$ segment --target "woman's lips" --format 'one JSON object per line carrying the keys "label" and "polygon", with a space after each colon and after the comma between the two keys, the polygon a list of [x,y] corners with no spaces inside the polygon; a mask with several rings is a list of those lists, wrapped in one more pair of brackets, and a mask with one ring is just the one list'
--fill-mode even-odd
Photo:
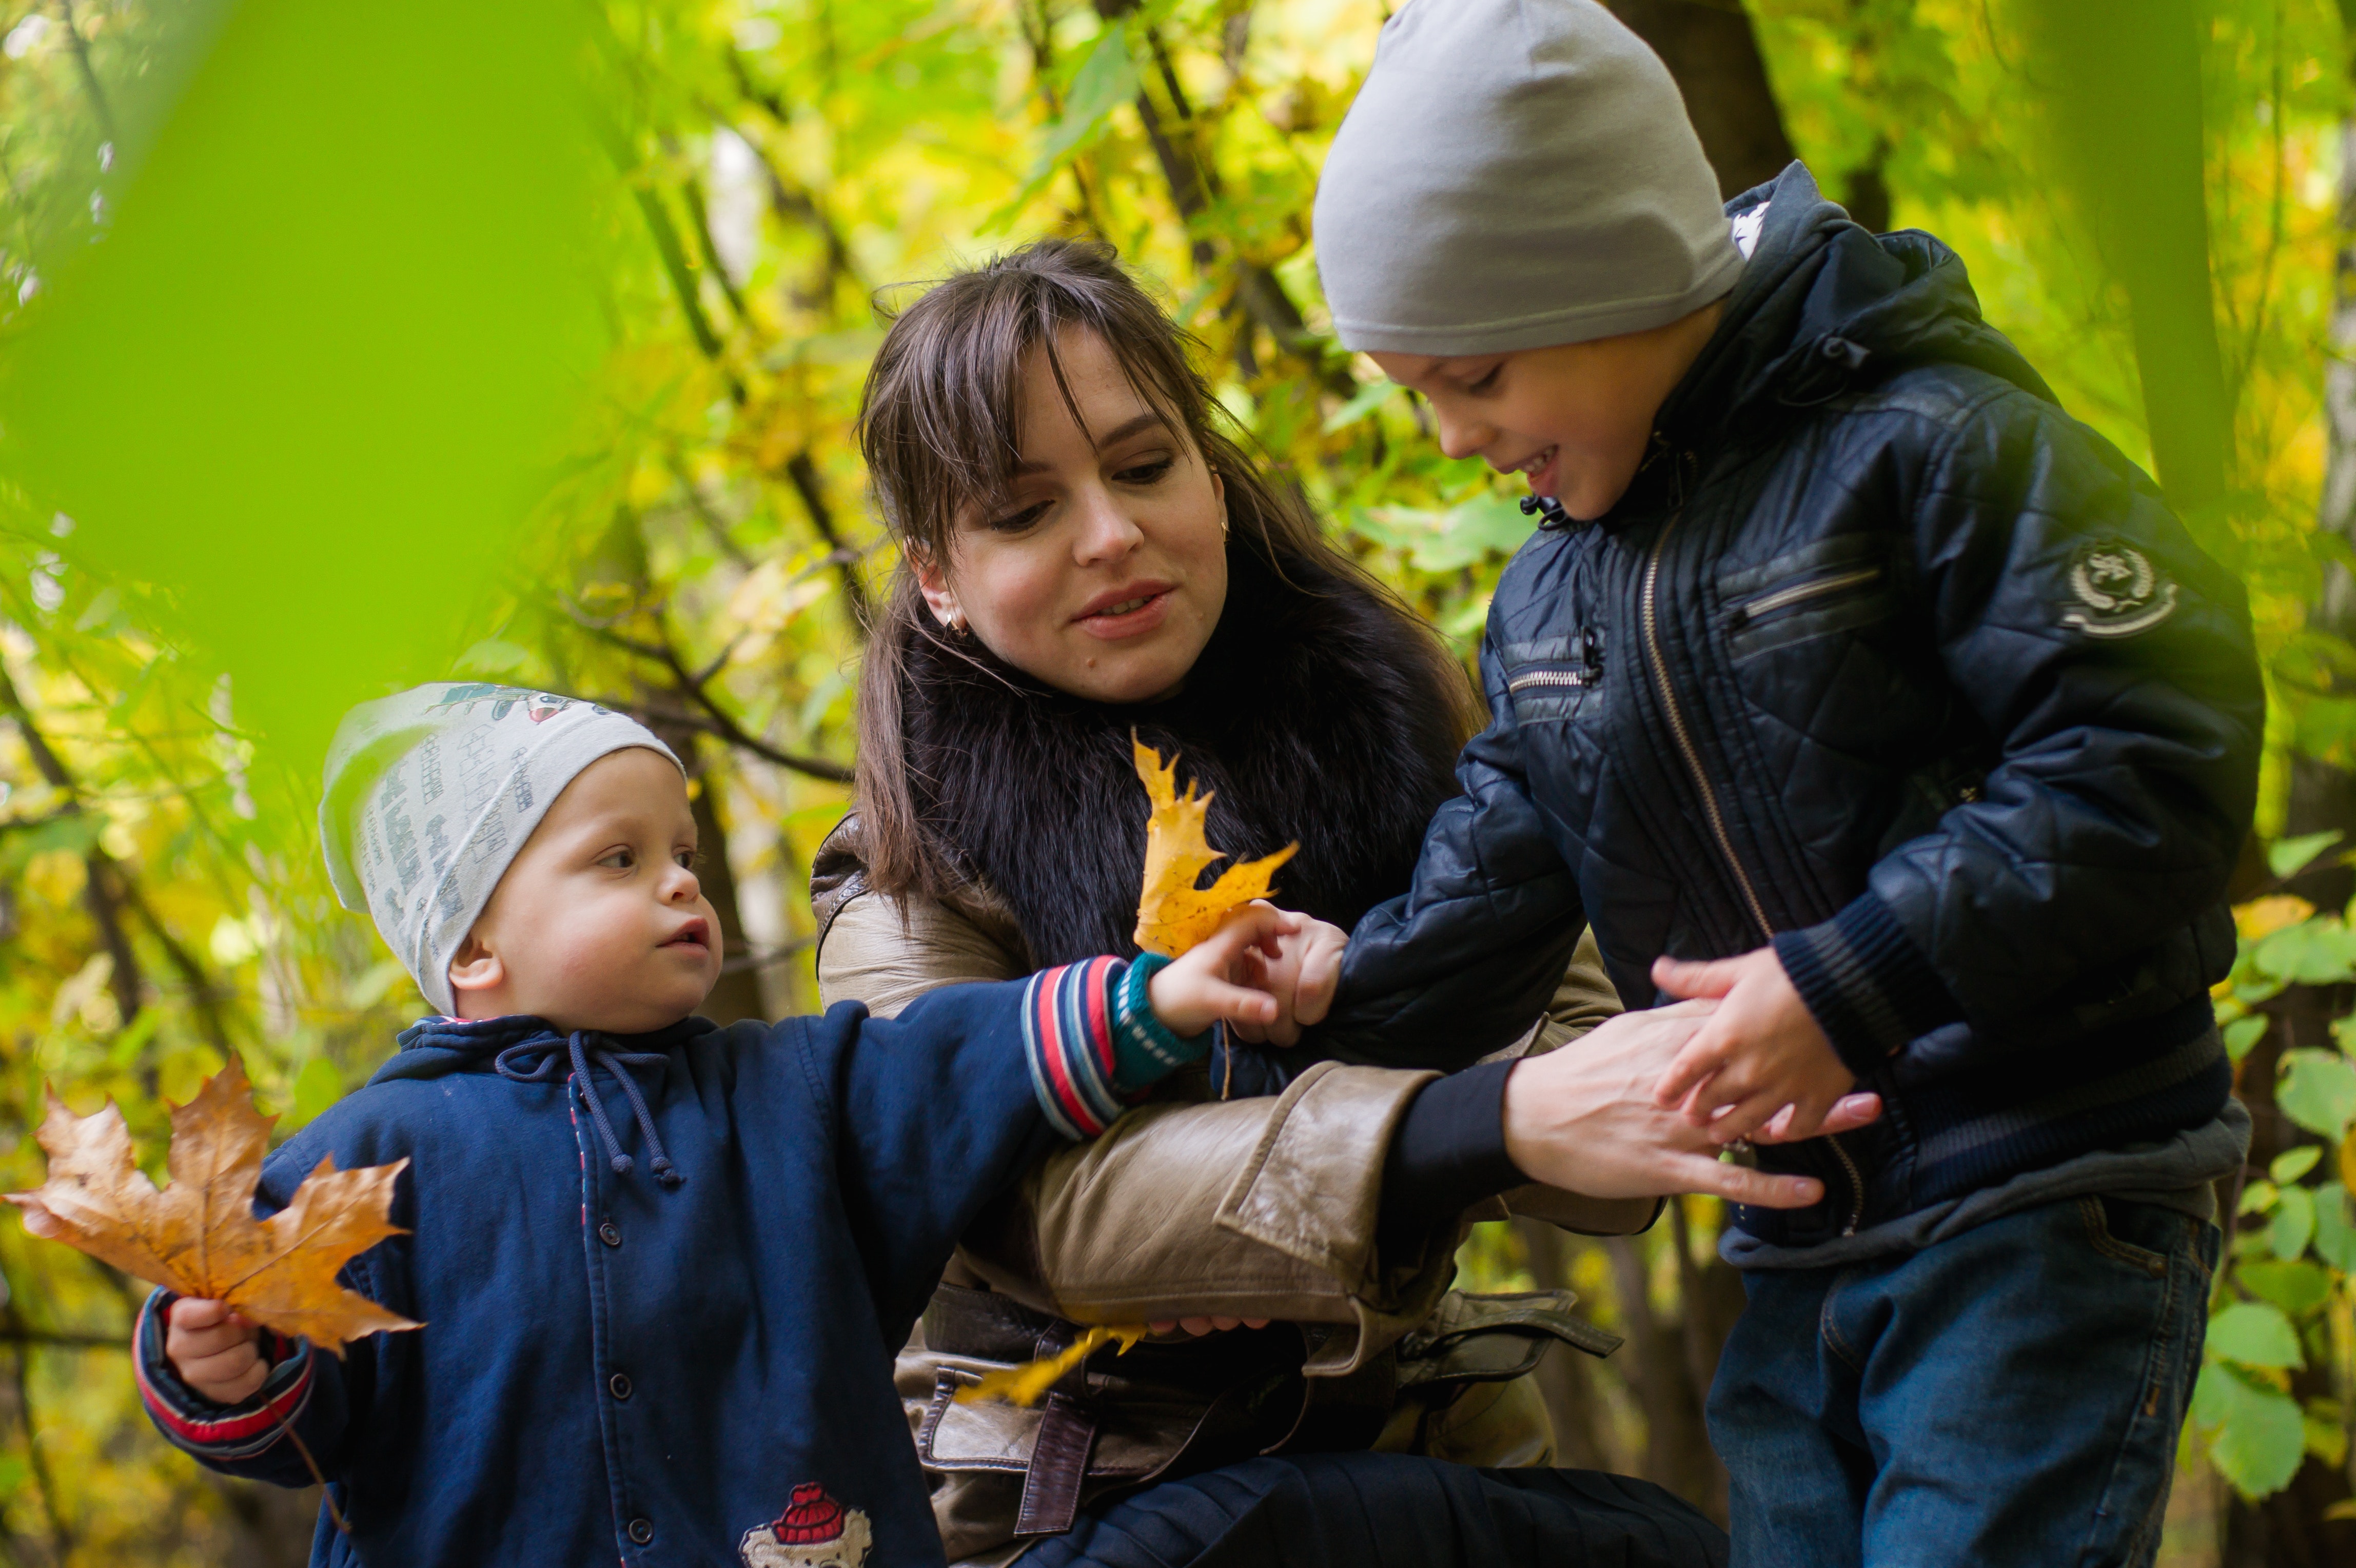
{"label": "woman's lips", "polygon": [[1166,618],[1174,587],[1151,587],[1131,592],[1102,607],[1091,610],[1076,618],[1076,625],[1101,640],[1121,640],[1156,629]]}

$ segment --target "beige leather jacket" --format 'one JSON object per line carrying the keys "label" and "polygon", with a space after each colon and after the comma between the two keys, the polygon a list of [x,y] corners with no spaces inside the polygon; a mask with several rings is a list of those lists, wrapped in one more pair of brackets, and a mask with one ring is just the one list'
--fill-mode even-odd
{"label": "beige leather jacket", "polygon": [[[1323,1417],[1304,1408],[1286,1431],[1240,1431],[1201,1390],[1250,1370],[1187,1369],[1174,1346],[1163,1375],[1129,1357],[1136,1375],[1088,1373],[1086,1434],[1073,1430],[1080,1403],[1055,1395],[1035,1410],[954,1403],[956,1389],[995,1366],[1056,1347],[1054,1326],[1213,1316],[1273,1319],[1321,1402],[1360,1407],[1348,1445],[1398,1447],[1488,1466],[1548,1463],[1553,1439],[1528,1373],[1551,1337],[1601,1353],[1611,1337],[1568,1316],[1568,1293],[1502,1304],[1449,1291],[1462,1229],[1431,1238],[1419,1258],[1377,1258],[1373,1243],[1385,1155],[1400,1116],[1431,1073],[1316,1063],[1280,1096],[1223,1101],[1203,1070],[1180,1075],[1095,1140],[1052,1154],[966,1238],[897,1372],[950,1561],[1001,1561],[1025,1538],[1068,1526],[1071,1510],[1103,1493],[1211,1453],[1306,1444],[1300,1432]],[[856,998],[886,1017],[941,984],[1016,979],[1034,968],[1015,923],[986,888],[969,887],[944,900],[893,899],[866,886],[855,817],[828,839],[812,869],[819,986],[826,1004]],[[1590,940],[1582,943],[1550,1010],[1515,1052],[1551,1049],[1621,1010]],[[1508,1196],[1505,1208],[1592,1234],[1625,1234],[1651,1223],[1655,1201],[1606,1201],[1531,1186]],[[1079,1451],[1057,1477],[1041,1455]],[[1194,1357],[1249,1358],[1232,1344]]]}

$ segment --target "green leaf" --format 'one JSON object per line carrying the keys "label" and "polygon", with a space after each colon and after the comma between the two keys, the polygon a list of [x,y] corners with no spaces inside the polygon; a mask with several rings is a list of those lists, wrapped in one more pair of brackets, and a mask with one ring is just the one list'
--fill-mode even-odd
{"label": "green leaf", "polygon": [[2319,854],[2340,841],[2343,835],[2339,829],[2280,840],[2267,848],[2266,856],[2269,869],[2276,879],[2287,879],[2304,868]]}
{"label": "green leaf", "polygon": [[2337,918],[2326,917],[2302,921],[2272,933],[2257,943],[2253,957],[2259,970],[2287,983],[2320,985],[2344,983],[2356,977],[2356,934]]}
{"label": "green leaf", "polygon": [[2242,1060],[2264,1036],[2268,1026],[2268,1017],[2262,1014],[2252,1014],[2227,1024],[2222,1030],[2223,1040],[2231,1059],[2235,1062]]}
{"label": "green leaf", "polygon": [[2306,1448],[2328,1466],[2337,1469],[2346,1462],[2349,1442],[2345,1417],[2336,1401],[2317,1399],[2308,1402],[2304,1416]]}
{"label": "green leaf", "polygon": [[2296,1333],[2280,1308],[2268,1302],[2233,1302],[2211,1318],[2207,1334],[2207,1349],[2218,1357],[2253,1368],[2297,1368],[2305,1365]]}
{"label": "green leaf", "polygon": [[2211,1458],[2218,1470],[2246,1498],[2256,1498],[2282,1489],[2297,1471],[2306,1452],[2305,1419],[2297,1402],[2280,1391],[2255,1384],[2229,1368],[2211,1362],[2201,1369],[2191,1403],[2191,1420],[2208,1434]]}
{"label": "green leaf", "polygon": [[2271,1221],[2269,1240],[2276,1257],[2286,1262],[2302,1256],[2315,1231],[2316,1210],[2312,1190],[2306,1187],[2292,1186],[2281,1188],[2278,1205]]}
{"label": "green leaf", "polygon": [[1106,27],[1073,79],[1061,118],[1050,126],[1036,172],[1050,171],[1101,126],[1113,109],[1137,96],[1139,79],[1125,26]]}
{"label": "green leaf", "polygon": [[1330,435],[1365,418],[1406,390],[1401,383],[1385,380],[1364,386],[1322,424],[1322,433]]}
{"label": "green leaf", "polygon": [[2330,1273],[2311,1262],[2246,1262],[2234,1272],[2234,1279],[2246,1289],[2295,1316],[2311,1311],[2329,1299],[2332,1286]]}
{"label": "green leaf", "polygon": [[2313,1248],[2325,1262],[2344,1273],[2356,1273],[2356,1215],[2351,1215],[2348,1191],[2341,1184],[2334,1182],[2319,1188],[2315,1196],[2316,1223]]}
{"label": "green leaf", "polygon": [[2335,1144],[2356,1116],[2356,1064],[2336,1052],[2309,1048],[2285,1052],[2276,1093],[2277,1106],[2293,1122]]}
{"label": "green leaf", "polygon": [[2278,1190],[2272,1182],[2256,1179],[2244,1186],[2237,1211],[2243,1215],[2267,1212],[2275,1207],[2278,1199]]}
{"label": "green leaf", "polygon": [[2320,1145],[2308,1144],[2290,1149],[2276,1157],[2269,1165],[2269,1176],[2279,1185],[2295,1182],[2313,1169],[2319,1160],[2323,1151]]}

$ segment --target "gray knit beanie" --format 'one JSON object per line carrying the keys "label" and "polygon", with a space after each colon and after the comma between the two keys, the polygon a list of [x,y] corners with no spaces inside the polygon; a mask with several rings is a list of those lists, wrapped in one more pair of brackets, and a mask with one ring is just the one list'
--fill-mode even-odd
{"label": "gray knit beanie", "polygon": [[1503,351],[1603,338],[1666,325],[1729,293],[1742,270],[1713,176],[1671,75],[1649,48],[1594,0],[1411,0],[1382,27],[1373,68],[1332,144],[1314,203],[1314,239],[1319,269],[1340,341],[1350,349],[1452,356]]}

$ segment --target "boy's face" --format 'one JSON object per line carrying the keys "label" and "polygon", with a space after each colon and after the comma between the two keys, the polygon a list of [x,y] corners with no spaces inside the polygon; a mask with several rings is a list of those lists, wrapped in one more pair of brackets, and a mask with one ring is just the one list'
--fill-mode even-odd
{"label": "boy's face", "polygon": [[698,848],[695,824],[680,770],[651,749],[630,748],[604,757],[571,779],[508,868],[449,970],[462,1017],[536,1015],[561,1030],[594,1029],[615,1034],[641,1033],[691,1015],[718,979],[722,959],[717,918],[691,867]]}
{"label": "boy's face", "polygon": [[1554,497],[1570,517],[1583,521],[1601,517],[1623,495],[1644,458],[1656,413],[1717,327],[1723,306],[1716,304],[1661,328],[1590,341],[1487,354],[1451,357],[1378,352],[1368,355],[1389,378],[1424,395],[1438,421],[1440,445],[1450,457],[1482,456],[1497,471],[1525,473],[1534,494]]}

